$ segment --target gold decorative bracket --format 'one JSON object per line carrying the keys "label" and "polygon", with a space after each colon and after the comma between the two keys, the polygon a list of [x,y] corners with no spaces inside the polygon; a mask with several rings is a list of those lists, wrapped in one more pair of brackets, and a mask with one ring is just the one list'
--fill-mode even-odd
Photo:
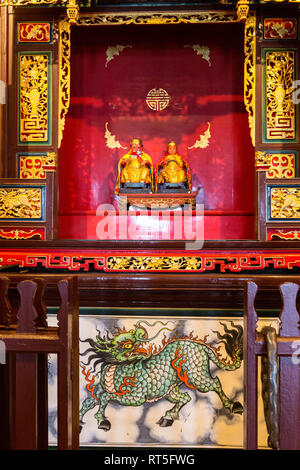
{"label": "gold decorative bracket", "polygon": [[239,0],[237,3],[237,15],[238,19],[240,22],[244,22],[247,20],[249,12],[249,0]]}
{"label": "gold decorative bracket", "polygon": [[77,0],[68,0],[66,7],[67,14],[68,20],[70,24],[77,24],[79,17],[79,7],[76,1]]}

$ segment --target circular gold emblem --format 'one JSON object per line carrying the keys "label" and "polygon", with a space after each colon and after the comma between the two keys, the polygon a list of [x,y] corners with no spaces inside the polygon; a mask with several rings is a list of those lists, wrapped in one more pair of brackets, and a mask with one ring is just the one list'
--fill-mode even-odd
{"label": "circular gold emblem", "polygon": [[154,111],[160,111],[164,109],[168,106],[170,101],[170,97],[167,92],[167,91],[161,88],[158,89],[154,88],[148,92],[146,99],[146,104],[147,102],[148,107]]}

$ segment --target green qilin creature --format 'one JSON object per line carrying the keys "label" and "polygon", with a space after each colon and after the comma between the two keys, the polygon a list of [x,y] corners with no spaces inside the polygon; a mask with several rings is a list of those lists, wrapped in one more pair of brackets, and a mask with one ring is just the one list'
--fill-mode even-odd
{"label": "green qilin creature", "polygon": [[[101,336],[99,330],[96,340],[89,338],[82,342],[88,342],[90,346],[82,355],[89,355],[87,363],[80,364],[87,383],[87,389],[90,393],[88,398],[83,401],[80,411],[80,421],[81,427],[85,424],[82,417],[97,405],[99,409],[95,415],[100,430],[109,431],[112,425],[104,413],[109,402],[113,401],[125,406],[139,406],[147,402],[155,402],[164,398],[174,405],[160,419],[157,424],[163,427],[171,426],[175,419],[179,419],[179,410],[192,399],[186,391],[181,391],[181,386],[204,393],[214,390],[218,395],[225,409],[232,413],[242,414],[243,408],[239,402],[231,400],[225,395],[218,377],[212,377],[210,370],[210,360],[221,370],[232,371],[240,368],[243,354],[242,347],[242,339],[243,331],[242,327],[231,322],[232,329],[222,323],[224,334],[217,332],[218,343],[224,343],[229,360],[222,359],[218,349],[206,343],[207,335],[202,341],[191,334],[183,337],[173,336],[167,340],[163,338],[160,347],[154,346],[150,343],[167,327],[162,327],[155,336],[149,339],[147,329],[141,323],[153,326],[161,322],[156,322],[152,325],[140,320],[131,331],[118,328],[115,334]],[[100,381],[95,384],[95,379],[98,374],[90,375],[100,363]],[[93,369],[86,369],[93,362]]]}

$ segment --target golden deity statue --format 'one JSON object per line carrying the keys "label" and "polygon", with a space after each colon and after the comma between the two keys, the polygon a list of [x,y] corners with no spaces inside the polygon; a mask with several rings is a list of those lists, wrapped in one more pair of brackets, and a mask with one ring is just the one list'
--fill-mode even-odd
{"label": "golden deity statue", "polygon": [[191,175],[188,163],[186,161],[183,157],[178,154],[176,142],[172,141],[168,143],[167,150],[164,156],[161,158],[156,167],[155,175],[156,177],[156,189],[159,193],[167,184],[169,187],[169,191],[172,191],[172,187],[176,192],[176,187],[186,191],[191,191],[192,187],[191,180]]}
{"label": "golden deity statue", "polygon": [[118,164],[118,178],[115,193],[118,194],[121,192],[148,192],[153,190],[153,164],[150,156],[143,151],[143,144],[141,139],[133,138],[130,143],[130,151],[121,158]]}

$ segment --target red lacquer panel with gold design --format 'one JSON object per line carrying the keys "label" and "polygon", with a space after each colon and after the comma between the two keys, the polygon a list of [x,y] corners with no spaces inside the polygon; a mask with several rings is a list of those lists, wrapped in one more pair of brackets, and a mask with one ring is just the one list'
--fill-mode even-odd
{"label": "red lacquer panel with gold design", "polygon": [[50,43],[52,40],[52,24],[49,22],[19,22],[18,24],[17,35],[18,43]]}
{"label": "red lacquer panel with gold design", "polygon": [[297,39],[297,18],[264,18],[264,39],[270,40]]}

